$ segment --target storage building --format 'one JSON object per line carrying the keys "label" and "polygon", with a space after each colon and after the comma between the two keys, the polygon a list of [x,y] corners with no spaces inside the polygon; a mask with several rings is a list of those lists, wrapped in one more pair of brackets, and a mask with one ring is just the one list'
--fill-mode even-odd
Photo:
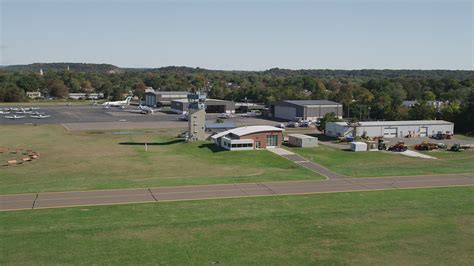
{"label": "storage building", "polygon": [[[453,123],[441,120],[414,120],[410,121],[381,121],[359,122],[360,126],[357,127],[357,135],[360,136],[364,134],[369,137],[400,138],[409,136],[414,137],[428,137],[440,132],[449,134],[453,134],[454,130],[454,125]],[[336,137],[352,136],[353,132],[353,128],[348,126],[347,122],[330,122],[326,124],[325,133],[326,135]]]}
{"label": "storage building", "polygon": [[71,99],[81,100],[82,99],[100,99],[104,98],[104,94],[102,93],[69,93],[69,96],[67,96]]}
{"label": "storage building", "polygon": [[190,93],[186,91],[156,91],[152,89],[148,88],[145,92],[145,105],[152,107],[166,106],[170,106],[173,100],[184,99],[187,101],[187,97]]}
{"label": "storage building", "polygon": [[302,134],[289,134],[288,137],[288,143],[293,146],[305,148],[313,147],[317,147],[318,145],[318,139],[315,137],[310,136]]}
{"label": "storage building", "polygon": [[277,147],[281,146],[283,139],[283,133],[284,129],[279,128],[271,126],[249,126],[245,127],[241,127],[222,132],[211,136],[211,138],[216,145],[225,149],[230,150],[250,150],[262,148],[266,148]]}
{"label": "storage building", "polygon": [[278,119],[293,120],[298,119],[315,121],[323,117],[328,113],[334,113],[337,117],[342,118],[343,112],[343,108],[342,104],[336,102],[325,100],[286,100],[270,104],[270,110],[271,116]]}
{"label": "storage building", "polygon": [[[206,99],[205,103],[206,107],[206,113],[235,113],[235,103],[230,101],[221,100],[215,99]],[[185,112],[188,112],[189,103],[187,99],[178,99],[176,100],[172,100],[171,103],[171,111],[181,114]]]}
{"label": "storage building", "polygon": [[362,151],[366,151],[368,150],[367,147],[367,143],[361,142],[350,142],[350,149],[353,151],[358,152]]}

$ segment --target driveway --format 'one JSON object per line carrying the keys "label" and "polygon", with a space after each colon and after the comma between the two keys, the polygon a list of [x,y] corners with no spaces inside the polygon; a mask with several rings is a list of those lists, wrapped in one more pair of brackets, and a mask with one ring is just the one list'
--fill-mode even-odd
{"label": "driveway", "polygon": [[328,169],[299,155],[287,150],[282,148],[277,147],[273,148],[266,149],[269,151],[295,163],[296,164],[300,165],[329,179],[341,179],[350,178],[350,177],[339,174]]}

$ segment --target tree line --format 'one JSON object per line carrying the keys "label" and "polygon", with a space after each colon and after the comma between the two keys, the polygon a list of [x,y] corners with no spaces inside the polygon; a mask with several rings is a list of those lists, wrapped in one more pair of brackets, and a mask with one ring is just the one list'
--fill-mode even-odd
{"label": "tree line", "polygon": [[[341,102],[344,106],[344,116],[350,118],[388,120],[421,119],[444,119],[456,123],[456,128],[462,131],[470,132],[474,131],[474,71],[416,70],[295,70],[273,69],[261,72],[251,71],[216,71],[197,68],[177,67],[169,67],[157,69],[119,69],[109,65],[98,65],[107,68],[103,71],[77,71],[72,68],[66,70],[63,65],[59,65],[62,69],[48,69],[41,76],[35,67],[35,72],[19,68],[5,68],[0,70],[0,101],[26,101],[26,91],[38,91],[59,98],[67,98],[70,92],[101,92],[108,98],[114,100],[122,99],[124,95],[131,93],[143,99],[146,87],[163,90],[191,91],[204,90],[213,98],[237,101],[245,101],[265,103],[291,99],[325,99]],[[402,106],[403,100],[416,100],[416,104],[410,108]],[[447,103],[438,109],[430,104],[433,100]]]}

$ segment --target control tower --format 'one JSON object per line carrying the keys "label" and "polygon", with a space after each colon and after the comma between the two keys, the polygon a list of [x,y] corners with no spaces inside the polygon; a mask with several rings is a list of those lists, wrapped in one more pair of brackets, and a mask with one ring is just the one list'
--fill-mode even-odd
{"label": "control tower", "polygon": [[207,95],[205,93],[198,92],[188,95],[189,106],[188,121],[188,141],[204,141],[206,137],[205,134],[205,120],[206,114],[205,110],[206,108],[205,103]]}

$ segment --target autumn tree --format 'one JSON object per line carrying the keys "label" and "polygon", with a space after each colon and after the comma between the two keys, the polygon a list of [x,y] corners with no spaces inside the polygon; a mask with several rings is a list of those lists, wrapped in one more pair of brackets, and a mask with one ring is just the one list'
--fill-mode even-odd
{"label": "autumn tree", "polygon": [[56,79],[52,81],[49,86],[49,91],[52,97],[53,96],[62,99],[63,99],[67,98],[69,94],[69,90],[68,89],[65,85],[63,81],[58,79]]}

